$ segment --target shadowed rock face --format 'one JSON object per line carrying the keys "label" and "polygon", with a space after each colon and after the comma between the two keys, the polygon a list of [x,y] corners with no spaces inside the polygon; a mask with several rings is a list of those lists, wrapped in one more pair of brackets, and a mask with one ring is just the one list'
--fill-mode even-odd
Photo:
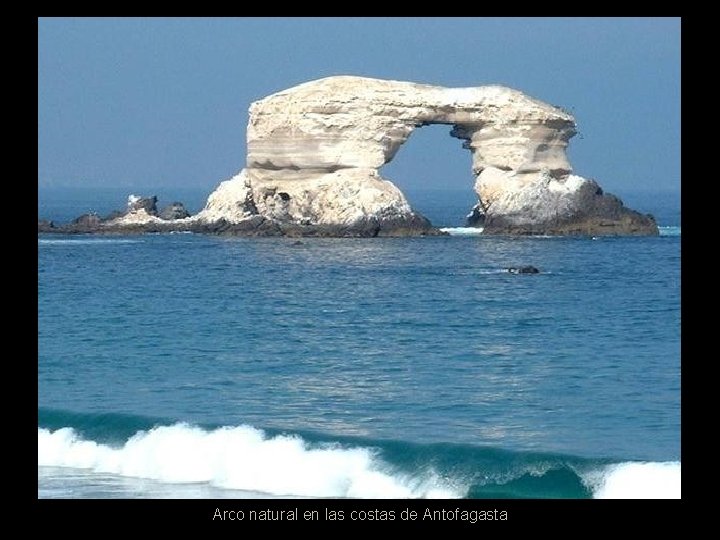
{"label": "shadowed rock face", "polygon": [[38,232],[52,232],[55,227],[55,225],[53,221],[41,219],[38,219]]}
{"label": "shadowed rock face", "polygon": [[143,211],[149,215],[157,215],[157,196],[146,197],[142,197],[134,195],[129,195],[127,212],[130,213]]}
{"label": "shadowed rock face", "polygon": [[568,141],[576,133],[574,118],[567,112],[505,87],[448,88],[404,82],[342,76],[316,80],[279,92],[252,104],[247,131],[247,166],[238,175],[220,185],[197,218],[210,222],[223,219],[234,224],[257,214],[277,223],[350,227],[375,219],[382,228],[395,227],[401,222],[418,223],[418,214],[412,210],[403,194],[377,171],[392,159],[415,128],[430,124],[447,124],[451,135],[463,141],[463,147],[470,151],[478,201],[472,223],[484,225],[486,234],[658,234],[653,218],[627,209],[617,197],[604,194],[595,182],[573,174],[566,153]]}
{"label": "shadowed rock face", "polygon": [[95,213],[91,213],[87,214],[84,214],[73,220],[71,224],[81,228],[92,229],[98,227],[101,222],[101,218]]}
{"label": "shadowed rock face", "polygon": [[160,212],[159,217],[164,220],[170,220],[183,219],[191,216],[190,214],[181,202],[174,202],[167,206]]}

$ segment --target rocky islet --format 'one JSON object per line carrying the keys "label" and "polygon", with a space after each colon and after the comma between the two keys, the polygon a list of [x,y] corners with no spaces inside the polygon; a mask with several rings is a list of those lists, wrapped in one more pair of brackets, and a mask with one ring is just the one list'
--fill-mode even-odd
{"label": "rocky islet", "polygon": [[483,234],[544,235],[658,235],[658,229],[653,217],[627,208],[618,197],[605,193],[596,181],[573,174],[566,152],[569,141],[576,133],[575,119],[568,112],[530,97],[517,90],[495,85],[466,88],[454,88],[350,76],[335,76],[305,83],[254,102],[249,109],[246,167],[211,193],[203,210],[191,217],[182,204],[175,202],[158,212],[156,196],[145,198],[130,195],[127,210],[102,218],[89,213],[63,226],[39,219],[38,232],[155,232],[184,230],[214,234],[309,236],[406,236],[444,234],[410,206],[402,192],[379,173],[380,167],[392,160],[412,132],[428,124],[451,125],[450,135],[463,141],[463,147],[470,150],[478,204],[471,210],[469,226],[484,226]]}

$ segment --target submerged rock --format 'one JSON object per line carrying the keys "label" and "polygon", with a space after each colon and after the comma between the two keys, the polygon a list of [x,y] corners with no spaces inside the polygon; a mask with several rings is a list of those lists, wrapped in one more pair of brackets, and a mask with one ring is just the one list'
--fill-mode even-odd
{"label": "submerged rock", "polygon": [[515,267],[511,267],[507,268],[507,272],[514,274],[535,274],[539,273],[539,269],[533,266],[528,265],[528,266]]}

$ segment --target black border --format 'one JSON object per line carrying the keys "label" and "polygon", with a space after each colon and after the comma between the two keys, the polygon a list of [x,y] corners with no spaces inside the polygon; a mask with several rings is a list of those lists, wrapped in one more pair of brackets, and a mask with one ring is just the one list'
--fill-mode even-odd
{"label": "black border", "polygon": [[[285,499],[257,500],[61,500],[37,499],[37,491],[32,481],[20,483],[28,487],[31,504],[31,522],[20,518],[16,523],[68,527],[67,532],[84,530],[102,534],[129,527],[139,533],[145,525],[179,527],[199,525],[205,531],[226,530],[241,533],[249,529],[270,532],[287,528],[307,530],[321,526],[339,530],[347,527],[376,527],[380,530],[394,530],[386,527],[419,530],[427,527],[458,528],[479,531],[488,526],[503,530],[508,526],[543,530],[570,531],[574,534],[585,535],[603,529],[609,529],[620,535],[628,523],[654,529],[661,527],[670,532],[673,525],[692,524],[690,502],[696,497],[686,481],[682,480],[682,500],[669,501],[528,500],[345,500],[335,499],[289,500]],[[712,35],[685,17],[681,17],[681,61],[684,67],[681,74],[681,85],[686,87],[681,100],[684,112],[681,132],[688,148],[702,132],[685,125],[692,114],[687,106],[694,97],[686,98],[690,91],[689,66],[704,52],[691,44],[703,34]],[[402,519],[402,512],[407,509],[423,514],[426,509],[453,512],[456,508],[463,510],[507,511],[507,520],[485,520],[481,521]],[[692,234],[698,230],[692,225],[697,217],[691,215],[692,200],[699,192],[683,189],[681,181],[681,224],[685,233],[681,250],[682,264],[692,264]],[[213,518],[218,510],[229,511],[298,510],[297,520],[257,521]],[[681,447],[687,456],[689,446],[687,432],[692,416],[689,391],[683,393]],[[352,511],[379,511],[394,512],[394,520],[353,520],[349,518]],[[681,284],[681,314],[686,313],[693,287],[684,280]],[[696,184],[711,183],[713,174],[711,167],[694,179]],[[343,521],[331,521],[324,517],[327,510],[342,511],[345,517]],[[704,81],[709,85],[704,94],[709,115],[713,99],[712,82]],[[685,362],[682,385],[686,389],[691,386],[692,372]],[[303,520],[303,512],[317,510],[320,520]],[[690,338],[682,341],[682,356],[688,358]],[[712,54],[705,56],[703,70],[712,70]],[[682,172],[688,175],[690,157],[685,154],[682,164]],[[702,361],[707,352],[689,356],[695,360]],[[701,473],[712,481],[712,462],[711,468]],[[686,460],[685,477],[692,476],[692,462],[689,471]],[[35,365],[35,388],[37,396],[37,365]],[[698,110],[702,123],[707,121]],[[30,449],[28,455],[33,456],[34,450]],[[716,226],[709,230],[714,235]],[[28,468],[33,471],[32,460]]]}

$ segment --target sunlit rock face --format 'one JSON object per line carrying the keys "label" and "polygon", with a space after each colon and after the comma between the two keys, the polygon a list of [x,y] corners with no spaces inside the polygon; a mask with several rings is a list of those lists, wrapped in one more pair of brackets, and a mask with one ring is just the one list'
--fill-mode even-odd
{"label": "sunlit rock face", "polygon": [[236,176],[224,182],[211,195],[204,210],[192,219],[197,221],[235,223],[262,218],[280,226],[321,226],[350,232],[355,228],[375,234],[432,234],[430,223],[411,208],[403,194],[392,182],[381,177],[378,169],[391,160],[415,128],[431,124],[450,125],[450,135],[463,141],[463,147],[470,151],[478,203],[473,213],[476,224],[483,224],[485,234],[658,234],[653,218],[627,209],[617,197],[604,193],[597,183],[573,174],[566,152],[568,142],[575,133],[575,119],[565,111],[532,98],[516,90],[498,86],[453,88],[341,75],[309,82],[271,95],[251,104],[247,132],[247,164]]}

